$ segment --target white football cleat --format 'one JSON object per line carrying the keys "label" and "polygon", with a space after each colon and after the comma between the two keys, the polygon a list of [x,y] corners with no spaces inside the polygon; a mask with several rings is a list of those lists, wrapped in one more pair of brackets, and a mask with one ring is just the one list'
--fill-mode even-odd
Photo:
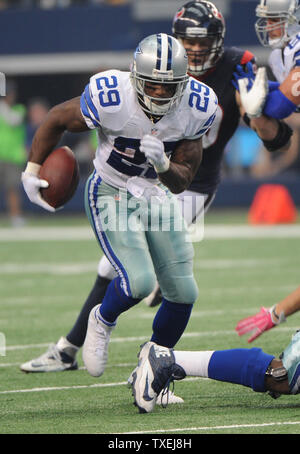
{"label": "white football cleat", "polygon": [[56,344],[51,344],[46,352],[40,356],[25,363],[20,366],[21,371],[28,373],[45,372],[58,372],[70,370],[74,370],[78,369],[78,365],[76,359],[75,361],[76,354],[79,348],[68,342],[66,338],[61,337]]}
{"label": "white football cleat", "polygon": [[108,326],[98,318],[100,304],[98,304],[90,311],[86,336],[83,347],[82,355],[83,361],[90,375],[97,377],[101,376],[105,369],[108,357],[108,348],[111,332],[115,326]]}
{"label": "white football cleat", "polygon": [[[167,404],[171,404],[184,403],[184,400],[180,397],[175,395],[173,391],[169,390],[165,394],[163,389],[158,395],[156,401],[156,405],[166,406]],[[138,365],[133,371],[129,377],[127,381],[128,385],[128,387],[132,387],[133,381],[133,375],[136,371],[138,367]]]}
{"label": "white football cleat", "polygon": [[159,394],[157,398],[156,403],[158,405],[165,406],[168,404],[173,404],[184,403],[184,400],[180,397],[175,395],[173,391],[170,390],[166,393],[162,390]]}
{"label": "white football cleat", "polygon": [[[159,394],[163,391],[161,402],[164,407],[168,404],[169,386],[171,381],[184,379],[186,375],[182,367],[176,364],[174,354],[172,349],[158,345],[151,341],[142,345],[138,358],[138,365],[134,370],[128,379],[128,383],[131,388],[134,399],[134,403],[138,408],[140,413],[148,413],[152,412],[157,401]],[[163,401],[166,396],[166,402]]]}

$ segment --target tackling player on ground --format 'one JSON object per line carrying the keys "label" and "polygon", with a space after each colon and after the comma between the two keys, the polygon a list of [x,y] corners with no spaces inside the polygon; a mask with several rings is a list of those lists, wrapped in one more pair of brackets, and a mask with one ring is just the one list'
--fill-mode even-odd
{"label": "tackling player on ground", "polygon": [[284,394],[299,394],[300,390],[300,330],[292,338],[290,343],[278,359],[264,352],[260,348],[244,349],[234,349],[211,351],[179,351],[162,347],[152,342],[145,343],[140,350],[138,364],[129,377],[128,384],[134,397],[134,403],[138,408],[140,413],[148,413],[153,411],[159,393],[166,397],[162,399],[162,405],[166,406],[169,386],[172,381],[183,379],[187,376],[196,376],[246,386],[257,392],[269,392],[272,398],[277,398]]}

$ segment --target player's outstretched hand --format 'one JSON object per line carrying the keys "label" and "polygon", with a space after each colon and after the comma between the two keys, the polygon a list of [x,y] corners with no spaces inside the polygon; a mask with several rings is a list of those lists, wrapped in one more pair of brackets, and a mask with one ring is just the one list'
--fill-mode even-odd
{"label": "player's outstretched hand", "polygon": [[238,80],[240,95],[242,104],[247,114],[251,118],[255,118],[261,116],[269,90],[266,68],[264,67],[258,69],[256,77],[252,87],[249,91],[247,91],[248,79],[246,78]]}
{"label": "player's outstretched hand", "polygon": [[47,188],[49,185],[47,181],[43,180],[38,177],[38,173],[41,166],[37,164],[33,163],[28,163],[28,164],[25,170],[22,174],[21,178],[24,189],[30,201],[34,203],[51,212],[57,211],[45,201],[42,197],[40,191],[41,188]]}
{"label": "player's outstretched hand", "polygon": [[232,83],[239,92],[239,88],[238,81],[245,78],[248,80],[247,86],[247,90],[249,90],[252,88],[254,80],[255,80],[255,76],[256,64],[255,66],[250,62],[243,66],[242,65],[238,65],[236,66],[236,70],[233,74],[233,78]]}
{"label": "player's outstretched hand", "polygon": [[235,328],[239,336],[243,335],[250,332],[253,332],[251,336],[248,340],[249,343],[253,341],[258,337],[264,332],[276,326],[272,319],[271,312],[272,309],[269,309],[262,307],[259,313],[249,317],[240,320]]}
{"label": "player's outstretched hand", "polygon": [[164,150],[164,146],[163,142],[159,139],[151,135],[147,134],[148,135],[144,135],[140,143],[140,151],[145,154],[146,157],[153,166],[158,173],[162,173],[167,171],[169,167],[170,162],[166,155]]}

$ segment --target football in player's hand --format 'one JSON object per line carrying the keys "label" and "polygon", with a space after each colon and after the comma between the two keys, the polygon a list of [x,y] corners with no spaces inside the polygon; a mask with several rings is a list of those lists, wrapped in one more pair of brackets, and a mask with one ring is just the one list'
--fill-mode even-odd
{"label": "football in player's hand", "polygon": [[77,188],[79,181],[79,169],[77,161],[74,154],[70,148],[64,145],[63,147],[55,149],[45,160],[40,170],[39,178],[46,180],[49,184],[49,188],[41,189],[41,194],[44,200],[50,205],[55,208],[61,207],[72,198]]}

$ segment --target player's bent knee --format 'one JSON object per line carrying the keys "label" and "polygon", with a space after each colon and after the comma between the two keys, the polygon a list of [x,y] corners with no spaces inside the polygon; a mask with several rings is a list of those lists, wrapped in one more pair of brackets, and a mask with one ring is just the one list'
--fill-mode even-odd
{"label": "player's bent knee", "polygon": [[149,272],[145,272],[135,277],[133,284],[131,288],[132,297],[136,299],[143,299],[147,297],[154,289],[156,284],[156,278],[154,274],[154,273]]}
{"label": "player's bent knee", "polygon": [[193,304],[195,303],[197,299],[199,294],[199,290],[197,285],[194,279],[192,280],[188,280],[188,281],[184,286],[182,290],[182,292],[181,301],[188,304]]}
{"label": "player's bent knee", "polygon": [[184,278],[179,279],[173,284],[173,288],[169,287],[167,292],[163,292],[163,294],[166,299],[177,303],[194,304],[198,298],[199,290],[195,280],[191,277],[192,278]]}

